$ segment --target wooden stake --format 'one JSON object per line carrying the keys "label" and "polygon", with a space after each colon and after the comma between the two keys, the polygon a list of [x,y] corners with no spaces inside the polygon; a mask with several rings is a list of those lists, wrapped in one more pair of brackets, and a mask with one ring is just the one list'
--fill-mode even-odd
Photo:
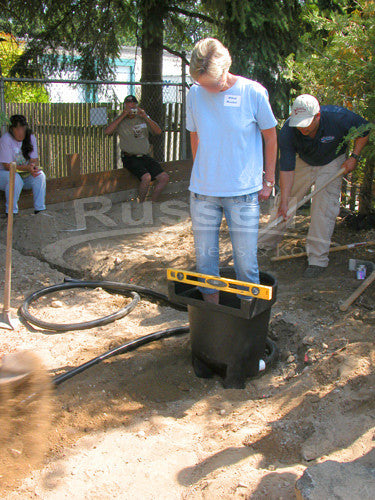
{"label": "wooden stake", "polygon": [[[373,245],[375,244],[375,240],[355,243],[344,245],[331,247],[329,250],[329,253],[345,250],[358,247],[361,246],[368,246]],[[300,252],[300,253],[281,256],[279,256],[271,257],[270,261],[280,261],[307,256],[307,252]]]}

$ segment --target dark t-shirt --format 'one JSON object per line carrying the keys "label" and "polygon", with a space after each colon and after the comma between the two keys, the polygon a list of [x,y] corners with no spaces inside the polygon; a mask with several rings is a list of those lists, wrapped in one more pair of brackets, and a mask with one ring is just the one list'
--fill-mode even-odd
{"label": "dark t-shirt", "polygon": [[[280,171],[293,171],[295,167],[296,152],[307,164],[314,166],[321,166],[329,163],[345,152],[346,148],[345,144],[338,150],[337,148],[352,127],[358,127],[364,124],[368,123],[364,118],[344,108],[331,105],[321,106],[321,114],[319,127],[315,137],[311,138],[300,133],[296,127],[289,127],[289,118],[282,128],[279,135],[280,161]],[[362,135],[367,135],[368,131]]]}

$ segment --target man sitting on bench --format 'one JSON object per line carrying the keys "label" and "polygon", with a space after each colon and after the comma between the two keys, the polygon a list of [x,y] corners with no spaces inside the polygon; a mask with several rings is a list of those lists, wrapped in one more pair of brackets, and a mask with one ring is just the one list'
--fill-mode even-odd
{"label": "man sitting on bench", "polygon": [[152,195],[152,201],[156,201],[167,184],[169,180],[168,174],[164,172],[159,163],[148,154],[150,149],[149,136],[149,132],[156,135],[160,135],[162,131],[158,124],[151,119],[144,110],[138,107],[138,102],[135,96],[129,94],[124,101],[124,111],[113,122],[106,127],[105,132],[107,135],[111,135],[115,132],[119,135],[120,141],[121,156],[124,168],[126,168],[140,180],[139,193],[139,201],[143,202],[147,195],[151,181],[157,180]]}

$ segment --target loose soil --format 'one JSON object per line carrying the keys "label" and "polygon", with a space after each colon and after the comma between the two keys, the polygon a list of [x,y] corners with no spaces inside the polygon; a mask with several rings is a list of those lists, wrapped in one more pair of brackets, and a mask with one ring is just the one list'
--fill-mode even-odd
{"label": "loose soil", "polygon": [[[276,276],[279,284],[278,299],[272,310],[270,336],[278,344],[279,360],[267,373],[257,379],[248,381],[244,390],[225,390],[217,378],[206,380],[195,378],[191,365],[189,335],[167,339],[111,359],[90,369],[58,387],[51,396],[52,408],[47,415],[41,411],[38,419],[24,419],[24,429],[17,429],[18,440],[2,445],[11,449],[0,471],[0,498],[87,499],[117,498],[156,499],[294,499],[294,482],[310,464],[328,460],[351,461],[369,454],[374,445],[374,360],[375,289],[373,285],[344,313],[337,307],[359,284],[354,273],[348,271],[348,258],[374,260],[373,246],[332,254],[328,270],[315,281],[302,278],[305,260],[300,258],[277,263],[260,251],[260,267]],[[38,289],[61,281],[67,276],[134,283],[167,293],[166,271],[169,267],[194,269],[194,247],[186,196],[180,196],[175,215],[165,215],[165,207],[154,205],[152,217],[143,224],[126,225],[123,221],[123,205],[113,205],[108,215],[115,225],[109,226],[92,217],[86,219],[86,229],[78,232],[76,212],[69,208],[50,210],[48,215],[19,214],[14,227],[12,311],[15,316],[26,295]],[[102,327],[59,334],[38,329],[21,322],[14,331],[2,330],[0,340],[1,355],[28,349],[36,353],[51,376],[61,373],[127,341],[154,331],[187,324],[187,313],[162,304],[143,300],[129,316]],[[79,290],[56,293],[34,302],[30,312],[47,321],[63,323],[88,320],[110,314],[130,299],[101,290]],[[282,252],[302,248],[309,221],[309,216],[300,214],[284,242]],[[339,218],[333,238],[334,245],[374,239],[375,231],[350,231]],[[23,435],[30,436],[30,425],[44,450],[43,460],[36,461],[26,453]],[[227,228],[223,223],[221,242],[222,259],[231,253]],[[30,415],[31,403],[18,401],[17,414]],[[5,245],[0,246],[0,277],[4,276]],[[142,207],[133,206],[134,218],[142,219]],[[2,219],[1,241],[5,243],[6,226]],[[47,419],[51,425],[49,429],[42,425]]]}

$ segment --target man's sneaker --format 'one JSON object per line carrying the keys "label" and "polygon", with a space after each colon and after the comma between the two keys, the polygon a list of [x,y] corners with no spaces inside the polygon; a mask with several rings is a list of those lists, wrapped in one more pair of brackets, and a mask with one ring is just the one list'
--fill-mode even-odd
{"label": "man's sneaker", "polygon": [[305,277],[303,278],[316,278],[320,276],[326,269],[327,268],[319,266],[313,265],[309,265],[304,272],[303,276]]}

